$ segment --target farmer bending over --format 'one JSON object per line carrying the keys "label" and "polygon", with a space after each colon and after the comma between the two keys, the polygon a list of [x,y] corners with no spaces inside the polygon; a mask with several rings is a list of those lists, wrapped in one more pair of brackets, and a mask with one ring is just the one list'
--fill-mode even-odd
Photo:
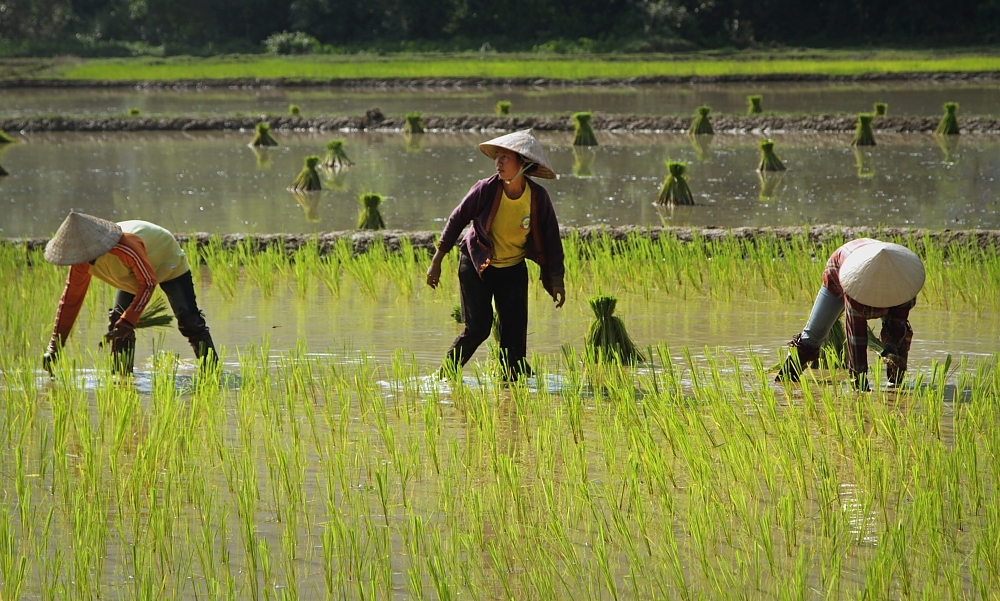
{"label": "farmer bending over", "polygon": [[867,319],[882,318],[881,341],[886,345],[882,357],[886,360],[889,382],[895,386],[902,382],[907,366],[907,358],[913,333],[908,320],[909,311],[916,303],[916,296],[924,284],[925,272],[921,260],[910,250],[900,245],[863,238],[851,241],[837,249],[829,259],[821,287],[804,330],[788,344],[797,351],[789,356],[779,372],[777,380],[786,379],[798,381],[801,368],[818,360],[821,347],[835,322],[846,309],[845,323],[849,366],[855,386],[860,390],[868,390],[867,375],[868,371],[867,348],[868,338]]}
{"label": "farmer bending over", "polygon": [[466,327],[448,352],[448,362],[465,365],[479,346],[490,336],[493,319],[493,302],[500,322],[500,343],[503,378],[512,380],[531,373],[525,359],[528,318],[528,274],[525,258],[540,264],[542,285],[560,307],[565,303],[564,272],[564,255],[556,215],[547,191],[527,176],[552,179],[556,177],[540,143],[528,129],[503,136],[479,145],[480,150],[495,161],[496,175],[477,182],[450,215],[427,273],[427,284],[433,288],[439,285],[442,259],[456,244],[463,229],[471,222],[472,226],[461,243],[458,275],[461,292],[462,317]]}
{"label": "farmer bending over", "polygon": [[215,360],[216,350],[203,314],[197,306],[192,277],[185,254],[172,234],[164,228],[148,222],[135,220],[116,223],[81,213],[71,212],[45,248],[45,260],[57,265],[73,265],[58,307],[53,335],[42,363],[50,370],[72,328],[79,313],[93,276],[117,288],[114,307],[110,311],[109,331],[105,338],[110,342],[117,370],[132,374],[135,343],[135,327],[158,283],[166,295],[177,321],[178,328],[192,346],[198,359]]}

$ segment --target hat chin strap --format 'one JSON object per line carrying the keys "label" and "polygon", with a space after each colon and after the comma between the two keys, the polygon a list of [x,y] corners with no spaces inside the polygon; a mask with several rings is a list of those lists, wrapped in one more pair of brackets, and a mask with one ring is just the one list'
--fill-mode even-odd
{"label": "hat chin strap", "polygon": [[505,180],[502,180],[508,185],[519,177],[524,174],[527,170],[536,165],[533,161],[525,164],[513,178]]}

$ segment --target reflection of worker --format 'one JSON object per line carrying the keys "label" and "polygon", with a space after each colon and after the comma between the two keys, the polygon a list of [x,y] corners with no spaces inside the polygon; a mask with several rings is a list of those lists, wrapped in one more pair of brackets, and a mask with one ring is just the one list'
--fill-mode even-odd
{"label": "reflection of worker", "polygon": [[53,335],[44,359],[45,367],[50,368],[69,334],[80,311],[93,275],[118,289],[110,316],[109,331],[105,338],[110,341],[116,364],[123,371],[131,374],[135,344],[135,326],[158,284],[165,293],[177,320],[178,329],[188,339],[198,358],[215,358],[215,348],[203,314],[197,306],[191,273],[183,250],[169,231],[152,223],[135,220],[116,223],[81,213],[71,212],[45,248],[45,259],[56,265],[72,265],[67,283],[58,308]]}
{"label": "reflection of worker", "polygon": [[525,258],[540,264],[542,284],[560,308],[565,301],[564,274],[564,256],[556,215],[547,190],[527,177],[556,178],[540,142],[527,130],[505,135],[479,145],[480,150],[495,161],[497,174],[476,183],[448,219],[427,275],[427,282],[433,289],[439,284],[443,257],[455,246],[463,229],[471,222],[472,226],[460,246],[459,279],[465,330],[454,342],[448,354],[449,360],[464,365],[491,333],[494,301],[500,324],[500,345],[505,378],[515,379],[531,370],[525,362],[528,315],[528,274]]}
{"label": "reflection of worker", "polygon": [[923,263],[915,253],[900,245],[863,238],[849,242],[837,249],[829,259],[821,287],[804,330],[788,344],[798,352],[788,357],[777,377],[798,381],[801,367],[818,360],[821,346],[840,315],[846,310],[845,324],[849,365],[855,384],[859,389],[868,390],[867,319],[882,318],[881,340],[886,347],[882,355],[886,360],[889,380],[894,385],[900,384],[905,374],[907,358],[913,332],[908,321],[908,315],[925,280]]}

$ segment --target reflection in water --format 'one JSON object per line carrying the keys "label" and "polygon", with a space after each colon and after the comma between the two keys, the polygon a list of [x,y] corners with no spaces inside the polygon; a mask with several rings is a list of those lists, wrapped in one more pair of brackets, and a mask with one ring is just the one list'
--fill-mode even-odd
{"label": "reflection in water", "polygon": [[760,181],[760,192],[757,198],[762,201],[776,202],[780,199],[786,188],[782,185],[784,178],[784,172],[758,172],[758,176]]}
{"label": "reflection in water", "polygon": [[269,148],[265,147],[257,147],[249,146],[256,158],[257,170],[268,170],[272,168],[273,162]]}
{"label": "reflection in water", "polygon": [[573,175],[579,178],[588,178],[593,177],[593,166],[595,162],[597,154],[592,148],[587,147],[573,146],[574,164],[572,169]]}
{"label": "reflection in water", "polygon": [[319,222],[320,218],[318,213],[319,201],[321,196],[321,192],[312,192],[290,191],[304,211],[306,220],[310,222]]}
{"label": "reflection in water", "polygon": [[875,167],[874,153],[867,150],[863,150],[857,146],[851,146],[855,159],[858,179],[869,179],[874,178],[876,174]]}
{"label": "reflection in water", "polygon": [[957,162],[957,156],[954,155],[958,152],[961,135],[947,135],[934,133],[933,136],[941,149],[943,154],[943,163],[953,164]]}
{"label": "reflection in water", "polygon": [[689,135],[692,147],[694,148],[697,159],[701,162],[708,162],[712,160],[713,156],[711,145],[715,135]]}
{"label": "reflection in water", "polygon": [[331,169],[325,168],[320,171],[323,176],[323,182],[325,187],[333,191],[342,192],[348,190],[347,178],[347,174],[346,170],[337,168]]}
{"label": "reflection in water", "polygon": [[422,153],[423,147],[425,133],[407,133],[409,132],[403,134],[405,141],[405,148],[408,153]]}

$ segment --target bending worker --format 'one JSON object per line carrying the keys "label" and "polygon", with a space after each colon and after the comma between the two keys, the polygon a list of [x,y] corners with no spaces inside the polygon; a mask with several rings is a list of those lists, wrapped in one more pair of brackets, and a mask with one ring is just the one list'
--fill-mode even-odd
{"label": "bending worker", "polygon": [[191,274],[185,254],[171,232],[155,224],[137,220],[116,223],[81,213],[71,212],[45,248],[45,259],[54,264],[72,266],[57,312],[53,335],[43,361],[48,370],[56,359],[78,316],[93,276],[119,289],[109,316],[109,331],[105,338],[110,342],[117,370],[132,373],[135,347],[135,327],[158,283],[166,295],[177,321],[178,329],[188,340],[199,359],[215,360],[216,350],[203,314],[198,308]]}
{"label": "bending worker", "polygon": [[552,179],[556,177],[540,143],[528,129],[496,138],[479,145],[480,150],[495,161],[496,174],[475,184],[449,217],[427,273],[427,284],[435,289],[439,283],[443,257],[455,246],[462,231],[471,221],[472,225],[461,244],[458,275],[461,292],[461,306],[465,330],[457,337],[448,353],[448,361],[456,365],[465,365],[491,332],[494,301],[500,326],[500,344],[503,378],[511,380],[531,373],[525,359],[528,318],[528,274],[525,258],[540,264],[542,285],[560,308],[565,303],[564,272],[564,255],[556,215],[547,191],[527,176]]}
{"label": "bending worker", "polygon": [[925,281],[924,265],[914,252],[900,245],[863,238],[851,241],[837,249],[830,258],[823,276],[823,284],[816,299],[806,326],[788,345],[797,350],[787,358],[777,378],[798,381],[801,368],[818,360],[821,347],[837,319],[846,311],[845,323],[849,368],[856,387],[860,390],[868,390],[867,374],[868,370],[867,348],[868,336],[867,319],[882,318],[881,341],[886,345],[882,356],[886,361],[890,384],[899,385],[903,380],[913,332],[907,318]]}

